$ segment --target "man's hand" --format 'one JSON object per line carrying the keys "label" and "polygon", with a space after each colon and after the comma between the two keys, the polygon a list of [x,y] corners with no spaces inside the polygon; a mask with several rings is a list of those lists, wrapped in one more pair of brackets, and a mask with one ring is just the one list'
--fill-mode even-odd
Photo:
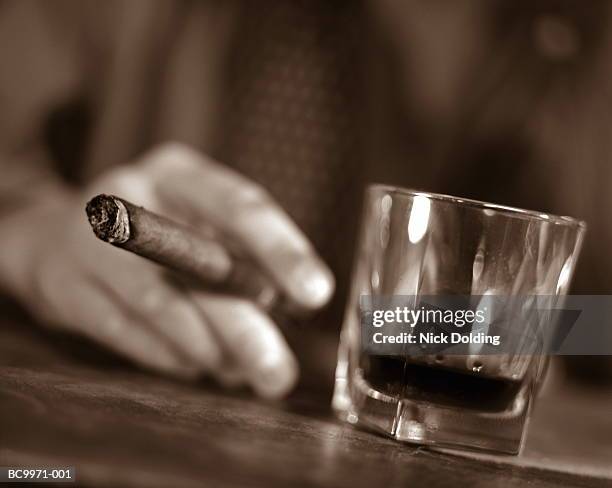
{"label": "man's hand", "polygon": [[41,320],[85,335],[130,358],[142,366],[172,375],[189,378],[207,374],[227,385],[249,383],[261,397],[281,397],[293,387],[299,373],[296,360],[273,321],[255,304],[244,298],[194,289],[178,288],[167,279],[166,270],[141,258],[98,241],[90,230],[84,212],[86,199],[98,193],[116,194],[171,218],[191,225],[223,245],[229,255],[235,248],[250,256],[275,282],[288,299],[301,309],[315,310],[326,304],[334,291],[333,277],[303,234],[262,188],[240,175],[185,146],[173,144],[154,149],[134,164],[116,169],[102,176],[79,195],[51,210],[26,212],[2,246],[10,248],[11,263],[0,263],[11,279],[13,291],[23,299]]}

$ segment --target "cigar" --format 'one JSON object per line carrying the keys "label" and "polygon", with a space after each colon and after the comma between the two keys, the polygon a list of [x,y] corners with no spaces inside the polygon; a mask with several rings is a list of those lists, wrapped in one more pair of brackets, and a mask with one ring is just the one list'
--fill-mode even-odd
{"label": "cigar", "polygon": [[222,290],[250,298],[267,310],[283,307],[279,294],[271,279],[264,274],[246,259],[235,256],[231,258],[219,243],[202,235],[195,229],[162,216],[113,195],[100,194],[91,199],[86,206],[87,217],[95,235],[101,240],[155,262],[177,272],[181,278],[181,282],[217,290]]}

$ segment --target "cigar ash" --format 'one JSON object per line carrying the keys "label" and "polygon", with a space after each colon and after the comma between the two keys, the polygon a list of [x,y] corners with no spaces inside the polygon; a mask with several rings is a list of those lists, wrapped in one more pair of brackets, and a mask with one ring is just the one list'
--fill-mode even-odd
{"label": "cigar ash", "polygon": [[87,203],[86,210],[89,222],[96,236],[103,241],[114,244],[121,244],[127,242],[130,237],[130,230],[129,213],[126,207],[120,199],[109,195],[98,195]]}

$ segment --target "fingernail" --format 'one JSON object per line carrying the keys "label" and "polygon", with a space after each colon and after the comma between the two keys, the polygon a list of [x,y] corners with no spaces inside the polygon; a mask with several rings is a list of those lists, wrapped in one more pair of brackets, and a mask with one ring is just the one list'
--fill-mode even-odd
{"label": "fingernail", "polygon": [[261,361],[256,369],[254,381],[254,387],[258,395],[271,399],[278,399],[288,394],[295,385],[298,378],[298,367],[296,361],[292,358],[282,360],[277,356],[270,356]]}
{"label": "fingernail", "polygon": [[333,276],[324,264],[317,264],[310,261],[305,261],[298,265],[292,272],[292,279],[298,296],[302,305],[310,309],[316,309],[325,305],[330,299],[334,291],[335,283]]}

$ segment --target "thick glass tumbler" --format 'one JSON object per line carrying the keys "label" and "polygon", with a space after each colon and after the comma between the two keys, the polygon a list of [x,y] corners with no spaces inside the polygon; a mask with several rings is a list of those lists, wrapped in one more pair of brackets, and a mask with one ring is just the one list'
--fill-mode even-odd
{"label": "thick glass tumbler", "polygon": [[[501,354],[485,354],[475,346],[460,355],[414,354],[414,348],[395,349],[389,354],[376,354],[363,343],[363,301],[380,297],[409,297],[416,301],[426,296],[503,297],[506,302],[513,297],[552,297],[560,300],[567,292],[585,231],[585,224],[574,219],[447,196],[413,191],[374,184],[367,189],[352,284],[341,336],[333,402],[334,409],[342,419],[386,434],[398,440],[418,444],[473,448],[517,454],[521,447],[533,398],[546,366],[546,341],[554,327],[543,328],[534,333],[534,320],[514,320],[507,329],[515,339]],[[537,309],[533,301],[522,299],[520,315]],[[540,314],[538,320],[552,320],[547,314]]]}

